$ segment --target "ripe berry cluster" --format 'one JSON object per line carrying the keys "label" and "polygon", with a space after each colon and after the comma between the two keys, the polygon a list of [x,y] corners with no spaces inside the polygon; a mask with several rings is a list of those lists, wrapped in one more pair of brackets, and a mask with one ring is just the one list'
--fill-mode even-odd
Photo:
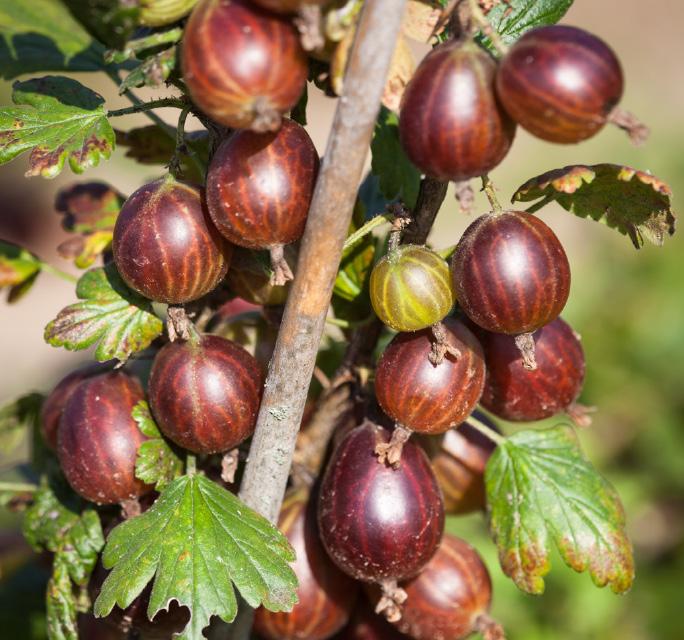
{"label": "ripe berry cluster", "polygon": [[[495,638],[499,627],[488,618],[492,585],[480,556],[464,541],[444,533],[445,515],[484,509],[483,472],[495,445],[477,425],[498,429],[476,406],[509,421],[535,421],[564,411],[574,413],[584,377],[584,357],[578,336],[559,316],[570,294],[570,267],[561,243],[549,227],[529,212],[496,210],[475,219],[457,243],[451,265],[428,247],[394,242],[371,271],[370,298],[377,317],[397,333],[376,362],[373,393],[379,407],[394,425],[393,431],[369,413],[338,438],[321,479],[310,491],[291,491],[282,508],[279,525],[296,550],[299,604],[289,613],[256,612],[255,632],[270,640],[345,638],[462,639],[477,630]],[[283,116],[296,105],[307,78],[307,59],[289,13],[320,0],[199,0],[187,23],[182,47],[183,77],[193,102],[216,124],[232,129],[214,152],[203,187],[168,177],[144,185],[126,200],[113,231],[113,261],[127,286],[151,300],[169,305],[170,320],[179,306],[201,299],[224,285],[252,303],[271,309],[285,302],[293,262],[286,248],[302,236],[319,166],[318,155],[304,127]],[[436,179],[461,181],[485,174],[500,163],[511,147],[517,124],[545,140],[564,143],[586,140],[605,124],[622,94],[622,71],[612,51],[596,37],[572,27],[542,27],[526,33],[499,63],[471,39],[456,39],[438,46],[423,60],[404,93],[399,124],[400,140],[407,155],[420,170]],[[135,476],[136,451],[145,438],[131,412],[146,397],[161,433],[179,448],[206,457],[232,450],[252,436],[265,380],[260,362],[238,343],[210,332],[202,334],[186,322],[175,340],[156,347],[149,377],[132,371],[93,367],[73,372],[58,384],[43,408],[44,439],[56,450],[66,478],[79,495],[99,505],[127,503],[153,491]],[[389,626],[356,599],[362,582],[366,599],[395,626]],[[272,278],[264,274],[261,250],[270,252]]]}

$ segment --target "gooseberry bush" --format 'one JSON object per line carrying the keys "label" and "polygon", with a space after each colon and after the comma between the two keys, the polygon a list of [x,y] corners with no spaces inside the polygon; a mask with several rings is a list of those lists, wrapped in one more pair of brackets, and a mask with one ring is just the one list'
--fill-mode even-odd
{"label": "gooseberry bush", "polygon": [[[591,424],[580,398],[586,362],[578,332],[560,317],[571,292],[571,267],[560,239],[534,213],[553,201],[569,212],[607,225],[628,237],[638,250],[646,240],[659,245],[675,230],[669,187],[650,173],[615,163],[567,166],[527,179],[511,197],[518,209],[503,209],[489,174],[514,153],[517,126],[551,143],[579,143],[614,123],[642,144],[648,129],[619,105],[624,83],[621,65],[608,44],[579,27],[559,25],[571,0],[0,0],[0,73],[13,83],[11,105],[0,108],[0,164],[26,153],[29,177],[53,178],[69,168],[78,175],[108,159],[117,144],[134,163],[167,167],[129,195],[107,183],[79,181],[61,190],[54,205],[71,237],[57,249],[80,272],[72,299],[45,326],[44,340],[55,347],[89,351],[96,362],[68,374],[46,395],[34,391],[6,405],[0,414],[0,434],[6,446],[28,431],[33,463],[23,482],[0,483],[2,505],[24,513],[23,534],[36,551],[48,552],[52,570],[46,593],[47,634],[54,640],[96,637],[316,639],[337,638],[459,639],[478,632],[488,640],[504,637],[503,626],[489,615],[493,593],[488,570],[469,542],[444,533],[445,517],[479,511],[486,517],[502,570],[524,592],[541,595],[554,546],[568,566],[620,594],[630,589],[635,569],[620,498],[582,453],[577,430]],[[0,241],[0,280],[10,303],[31,303],[29,290],[38,277],[70,276],[23,247]],[[462,211],[470,210],[475,179],[480,180],[490,206],[439,252],[428,246],[429,232],[453,181]],[[321,159],[307,131],[307,91],[339,100],[327,150]],[[131,106],[115,109],[80,81],[82,72],[99,72],[114,81]],[[497,421],[530,422],[557,415],[557,426],[505,431]],[[119,116],[146,113],[150,124],[122,131]],[[414,61],[409,39],[433,46],[419,65]],[[162,106],[179,109],[176,127],[158,117]],[[134,92],[143,86],[157,89],[160,96],[144,102]],[[190,115],[202,128],[185,131]],[[370,149],[371,172],[361,175]]]}

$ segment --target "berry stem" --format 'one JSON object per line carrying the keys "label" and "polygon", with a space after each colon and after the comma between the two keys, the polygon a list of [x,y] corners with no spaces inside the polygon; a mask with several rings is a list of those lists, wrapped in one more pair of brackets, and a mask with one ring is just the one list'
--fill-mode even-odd
{"label": "berry stem", "polygon": [[343,250],[346,250],[355,245],[359,240],[367,235],[380,226],[386,223],[392,223],[395,219],[393,214],[389,213],[384,213],[376,216],[367,222],[353,233],[348,236],[343,245]]}
{"label": "berry stem", "polygon": [[299,32],[301,45],[305,51],[313,51],[322,49],[325,45],[325,38],[322,9],[319,5],[313,5],[305,4],[299,8],[298,12],[293,21]]}
{"label": "berry stem", "polygon": [[[466,420],[468,424],[473,426],[477,430],[491,440],[497,445],[501,445],[506,441],[506,437],[498,433],[483,422],[479,420],[472,414]],[[443,446],[448,453],[453,453],[457,457],[459,456],[458,452],[451,452],[443,443]]]}
{"label": "berry stem", "polygon": [[193,323],[188,316],[184,307],[180,305],[169,305],[167,312],[167,330],[171,343],[179,339],[195,344],[199,341],[200,336]]}
{"label": "berry stem", "polygon": [[159,32],[140,38],[128,41],[123,49],[119,50],[110,50],[105,53],[105,62],[119,64],[135,57],[136,52],[166,44],[172,44],[178,42],[181,38],[183,34],[183,29],[178,27],[165,31]]}
{"label": "berry stem", "polygon": [[235,479],[235,475],[237,471],[239,462],[239,448],[235,447],[224,454],[221,461],[221,479],[228,484],[232,484]]}
{"label": "berry stem", "polygon": [[505,633],[502,626],[487,614],[482,614],[477,619],[475,625],[475,630],[481,633],[484,639],[485,640],[505,640]]}
{"label": "berry stem", "polygon": [[588,428],[592,423],[591,413],[593,413],[598,409],[594,406],[586,406],[578,402],[574,402],[566,408],[565,412],[571,419],[575,426],[581,429]]}
{"label": "berry stem", "polygon": [[61,279],[74,284],[78,282],[79,278],[52,265],[48,263],[41,261],[41,270],[45,271]]}
{"label": "berry stem", "polygon": [[380,584],[382,591],[382,595],[375,608],[375,613],[382,614],[390,623],[398,622],[402,617],[401,605],[407,600],[407,594],[405,590],[398,586],[396,580],[385,580]]}
{"label": "berry stem", "polygon": [[408,441],[414,431],[409,429],[400,423],[396,423],[390,441],[386,443],[382,442],[377,443],[375,447],[375,453],[380,464],[388,464],[396,469],[399,468],[404,444]]}
{"label": "berry stem", "polygon": [[32,493],[34,493],[38,491],[40,487],[36,485],[31,483],[11,482],[0,482],[0,492]]}
{"label": "berry stem", "polygon": [[185,143],[185,126],[188,114],[192,111],[189,106],[185,106],[181,111],[179,117],[176,132],[176,144],[174,153],[168,165],[169,171],[174,177],[178,178],[182,177],[181,160],[181,155],[189,155],[187,147]]}
{"label": "berry stem", "polygon": [[503,210],[496,194],[495,186],[487,174],[482,176],[482,189],[487,197],[492,208],[492,212],[495,214],[500,214]]}
{"label": "berry stem", "polygon": [[272,271],[270,282],[271,286],[283,286],[289,281],[293,280],[294,276],[290,267],[285,258],[284,250],[284,246],[282,245],[275,245],[270,248],[270,256]]}
{"label": "berry stem", "polygon": [[473,22],[491,42],[493,46],[500,56],[504,56],[508,51],[508,46],[504,43],[499,34],[491,24],[481,8],[478,0],[468,0],[471,16]]}
{"label": "berry stem", "polygon": [[348,329],[362,327],[366,326],[372,322],[375,316],[372,315],[368,317],[359,321],[351,321],[338,318],[330,317],[326,317],[326,323],[330,324],[330,325],[339,327],[343,329]]}
{"label": "berry stem", "polygon": [[121,509],[122,517],[127,520],[134,518],[141,514],[141,506],[140,502],[137,497],[136,497],[121,501]]}
{"label": "berry stem", "polygon": [[186,457],[186,475],[191,476],[196,475],[196,456],[192,454],[188,454]]}
{"label": "berry stem", "polygon": [[529,371],[535,371],[537,367],[534,338],[532,333],[524,333],[515,336],[514,341],[521,355],[524,368]]}
{"label": "berry stem", "polygon": [[[155,124],[170,138],[175,140],[176,134],[174,128],[167,123],[153,111],[149,110],[141,110],[149,120]],[[145,104],[136,94],[129,89],[123,92],[123,93],[134,106],[139,106]],[[198,158],[193,153],[189,156],[199,174],[203,176],[205,172],[205,168]],[[110,68],[106,72],[109,78],[119,87],[122,81],[117,71]],[[200,121],[204,124],[206,119],[201,113],[197,112],[196,115]]]}
{"label": "berry stem", "polygon": [[392,208],[393,212],[393,219],[388,241],[388,253],[395,252],[401,242],[403,230],[410,224],[411,220],[407,209],[402,205],[397,205]]}
{"label": "berry stem", "polygon": [[452,245],[438,251],[437,252],[444,260],[448,261],[455,252],[458,245]]}
{"label": "berry stem", "polygon": [[447,354],[451,355],[456,360],[462,356],[460,350],[450,344],[448,338],[445,328],[441,321],[432,325],[431,329],[434,338],[428,358],[434,366],[440,365],[444,360]]}

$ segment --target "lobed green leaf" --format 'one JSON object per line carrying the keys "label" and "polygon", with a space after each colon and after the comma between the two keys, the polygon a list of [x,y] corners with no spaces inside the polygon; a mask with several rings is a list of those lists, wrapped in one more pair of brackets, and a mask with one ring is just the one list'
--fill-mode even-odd
{"label": "lobed green leaf", "polygon": [[61,346],[69,350],[82,350],[98,342],[95,357],[100,363],[114,358],[125,362],[131,354],[143,350],[162,332],[163,323],[153,312],[149,301],[129,289],[121,279],[114,265],[110,264],[103,268],[98,268],[87,271],[78,282],[76,290],[77,297],[83,301],[65,307],[45,328],[44,340],[53,346]]}
{"label": "lobed green leaf", "polygon": [[572,165],[544,173],[529,180],[515,191],[512,201],[527,202],[542,199],[527,210],[534,212],[550,202],[555,201],[568,211],[580,217],[590,218],[603,223],[629,237],[636,248],[641,248],[646,240],[658,246],[662,246],[666,237],[674,235],[676,218],[671,206],[672,193],[668,185],[650,173],[615,164],[599,164],[590,166],[582,165]]}
{"label": "lobed green leaf", "polygon": [[114,133],[107,119],[101,96],[72,79],[58,76],[48,76],[17,83],[13,85],[13,101],[17,106],[0,108],[0,164],[7,163],[23,152],[30,151],[28,177],[40,175],[49,179],[59,175],[67,161],[74,172],[81,173],[87,168],[98,165],[102,158],[109,158],[115,144]]}
{"label": "lobed green leaf", "polygon": [[72,583],[69,574],[67,560],[59,554],[54,558],[52,574],[47,584],[46,599],[46,611],[48,634],[50,640],[78,640],[79,636],[77,624],[77,615]]}
{"label": "lobed green leaf", "polygon": [[[495,5],[487,15],[489,22],[498,33],[505,44],[510,45],[520,38],[524,33],[536,27],[558,23],[572,5],[573,0],[505,0]],[[483,33],[477,39],[488,48],[495,52],[490,39]]]}
{"label": "lobed green leaf", "polygon": [[251,607],[262,605],[273,611],[290,610],[296,601],[296,576],[288,564],[294,559],[294,552],[284,536],[263,518],[240,502],[238,498],[202,475],[180,477],[169,484],[151,508],[141,515],[117,526],[110,534],[102,558],[104,566],[112,569],[95,604],[95,615],[106,616],[115,605],[125,609],[154,577],[148,612],[150,619],[173,600],[190,609],[191,619],[179,638],[186,640],[200,640],[213,614],[230,623],[238,610],[232,582]]}
{"label": "lobed green leaf", "polygon": [[72,15],[82,26],[98,40],[110,47],[121,48],[131,37],[140,24],[140,2],[127,0],[60,0],[68,8]]}
{"label": "lobed green leaf", "polygon": [[119,87],[119,93],[123,93],[132,88],[136,88],[145,86],[152,87],[158,87],[166,81],[174,70],[176,66],[176,47],[174,46],[152,55],[148,57],[137,66],[128,74]]}
{"label": "lobed green leaf", "polygon": [[156,424],[151,414],[148,403],[141,400],[133,409],[132,416],[138,425],[140,431],[150,439],[142,443],[138,448],[135,467],[135,476],[147,484],[154,484],[156,489],[160,491],[170,482],[182,474],[183,462],[163,437]]}
{"label": "lobed green leaf", "polygon": [[80,585],[86,584],[91,572],[95,565],[100,551],[104,545],[104,539],[99,517],[96,511],[89,508],[79,513],[77,503],[71,504],[56,494],[49,486],[42,486],[34,495],[33,503],[26,511],[22,526],[23,535],[32,547],[39,552],[45,550],[55,553],[64,562],[71,580]]}
{"label": "lobed green leaf", "polygon": [[[119,130],[115,130],[117,146],[126,148],[125,156],[134,160],[138,163],[148,165],[167,165],[175,153],[175,137],[156,125],[149,125],[124,132]],[[206,131],[186,132],[186,143],[204,167],[209,162],[209,136]],[[187,155],[181,155],[181,174],[190,181],[203,182],[205,177],[199,173],[195,164],[189,161]]]}
{"label": "lobed green leaf", "polygon": [[104,47],[91,36],[72,15],[60,0],[0,0],[0,77],[4,79],[13,79],[25,73],[38,72],[56,72],[97,71],[105,68],[104,57]]}
{"label": "lobed green leaf", "polygon": [[117,190],[103,182],[84,182],[71,185],[58,193],[55,204],[56,211],[63,215],[62,225],[65,230],[77,235],[60,244],[57,249],[61,257],[72,260],[78,268],[85,269],[91,266],[97,257],[110,248],[116,219],[125,199]]}
{"label": "lobed green leaf", "polygon": [[544,576],[550,571],[549,546],[554,543],[567,565],[579,572],[588,571],[594,583],[601,587],[608,584],[615,593],[626,592],[631,586],[635,575],[631,543],[626,535],[624,511],[615,490],[594,468],[582,453],[574,430],[566,424],[544,430],[518,432],[496,448],[487,465],[485,473],[490,529],[498,549],[502,569],[522,591],[538,594],[544,591]]}

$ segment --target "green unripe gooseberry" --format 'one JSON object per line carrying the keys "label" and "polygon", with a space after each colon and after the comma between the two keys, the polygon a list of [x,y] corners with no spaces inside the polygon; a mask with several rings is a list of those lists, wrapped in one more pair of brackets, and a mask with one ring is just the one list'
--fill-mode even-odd
{"label": "green unripe gooseberry", "polygon": [[418,331],[440,321],[448,314],[455,302],[455,298],[447,262],[436,253],[422,246],[414,245],[401,245],[382,258],[373,269],[370,280],[370,295],[373,308],[378,317],[391,328],[401,332]]}
{"label": "green unripe gooseberry", "polygon": [[177,21],[187,15],[197,2],[197,0],[141,0],[139,20],[140,24],[152,27],[158,27],[167,25]]}

